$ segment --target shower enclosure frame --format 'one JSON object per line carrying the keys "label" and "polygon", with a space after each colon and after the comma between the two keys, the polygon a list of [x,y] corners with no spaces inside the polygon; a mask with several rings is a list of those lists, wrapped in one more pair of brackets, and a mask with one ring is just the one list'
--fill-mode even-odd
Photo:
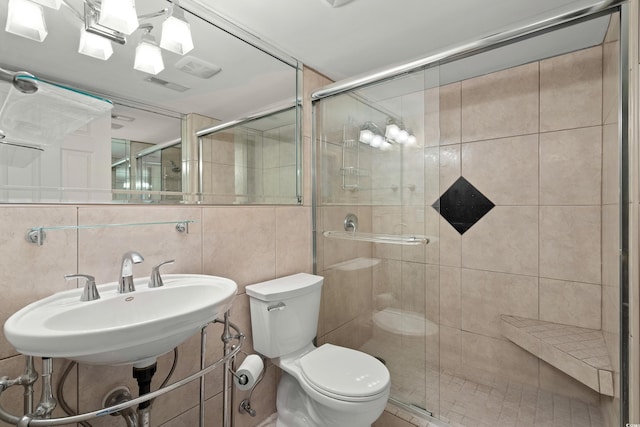
{"label": "shower enclosure frame", "polygon": [[[630,191],[638,191],[635,185],[629,185],[630,153],[638,155],[634,147],[630,147],[631,133],[637,134],[638,120],[630,120],[630,110],[638,115],[638,95],[629,93],[630,87],[637,91],[638,63],[638,42],[632,42],[634,52],[630,51],[630,32],[637,38],[639,31],[638,24],[631,22],[633,12],[638,13],[637,0],[607,0],[570,10],[555,16],[504,31],[436,53],[427,57],[368,74],[358,76],[331,84],[311,94],[313,123],[312,140],[316,141],[317,132],[316,125],[316,101],[389,80],[415,71],[428,69],[465,58],[601,16],[620,12],[620,50],[618,122],[618,151],[620,168],[619,185],[619,207],[620,232],[619,263],[620,293],[620,382],[619,386],[620,398],[619,412],[621,425],[628,425],[630,416],[640,417],[640,403],[631,402],[629,396],[630,390],[637,394],[640,390],[631,387],[638,387],[639,367],[630,368],[630,362],[639,360],[638,349],[630,349],[629,337],[631,333],[640,333],[640,325],[631,326],[629,309],[631,281],[629,259],[632,254],[635,258],[638,244],[631,241],[629,234],[630,228],[637,230],[638,225],[630,225],[630,220],[637,219],[637,212],[630,213],[630,202],[638,202],[630,196]],[[317,165],[314,159],[312,163],[312,190],[313,258],[314,272],[317,272]],[[317,145],[314,141],[312,145],[312,158],[317,159]],[[631,58],[634,65],[632,71],[636,80],[630,80],[630,68]],[[631,320],[637,321],[637,313]],[[629,351],[635,351],[632,358]],[[634,267],[632,273],[637,274]]]}

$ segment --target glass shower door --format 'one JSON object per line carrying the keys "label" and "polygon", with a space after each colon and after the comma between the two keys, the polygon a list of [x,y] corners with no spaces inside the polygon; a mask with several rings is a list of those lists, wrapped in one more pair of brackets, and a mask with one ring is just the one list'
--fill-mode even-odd
{"label": "glass shower door", "polygon": [[401,404],[430,413],[437,413],[439,404],[439,291],[438,240],[439,214],[430,204],[438,198],[438,72],[434,69],[419,72],[352,93],[323,100],[316,107],[318,136],[316,226],[316,257],[317,273],[325,277],[320,340],[359,349],[384,361],[391,374],[391,399]]}

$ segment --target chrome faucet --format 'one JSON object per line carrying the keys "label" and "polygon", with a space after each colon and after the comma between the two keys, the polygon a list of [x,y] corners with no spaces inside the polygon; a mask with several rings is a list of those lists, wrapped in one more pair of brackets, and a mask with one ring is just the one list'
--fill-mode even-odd
{"label": "chrome faucet", "polygon": [[119,282],[118,293],[126,293],[135,291],[135,288],[133,278],[133,264],[141,263],[144,259],[142,255],[137,252],[133,251],[129,251],[124,254],[122,258],[121,268],[121,272]]}

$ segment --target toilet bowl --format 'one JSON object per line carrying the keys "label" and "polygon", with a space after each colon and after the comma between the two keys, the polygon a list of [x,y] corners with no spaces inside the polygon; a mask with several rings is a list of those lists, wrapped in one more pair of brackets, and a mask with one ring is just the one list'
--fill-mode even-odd
{"label": "toilet bowl", "polygon": [[388,370],[379,360],[365,353],[331,344],[314,347],[313,342],[317,328],[322,281],[323,277],[302,273],[248,286],[246,291],[250,298],[254,350],[269,358],[283,371],[277,393],[278,427],[369,427],[382,414],[389,396],[390,378]]}

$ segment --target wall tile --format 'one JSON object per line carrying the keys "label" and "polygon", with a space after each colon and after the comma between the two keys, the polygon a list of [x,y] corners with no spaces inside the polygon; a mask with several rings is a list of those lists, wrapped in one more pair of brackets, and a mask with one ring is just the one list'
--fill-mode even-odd
{"label": "wall tile", "polygon": [[538,132],[538,63],[532,63],[474,78],[462,82],[462,142],[466,142],[520,135],[530,134]]}
{"label": "wall tile", "polygon": [[439,324],[454,328],[461,328],[461,282],[462,278],[461,273],[461,269],[456,267],[450,267],[440,266],[440,313]]}
{"label": "wall tile", "polygon": [[462,331],[462,364],[464,372],[471,378],[481,378],[487,375],[509,381],[517,382],[538,387],[538,358],[510,342]]}
{"label": "wall tile", "polygon": [[305,207],[278,207],[275,209],[276,217],[276,276],[280,277],[301,272],[312,272],[312,247],[311,232],[312,228],[311,221],[311,208]]}
{"label": "wall tile", "polygon": [[[24,239],[29,228],[40,226],[64,226],[75,225],[77,221],[76,207],[53,207],[34,205],[29,207],[15,206],[0,206],[0,239],[3,243],[0,247],[0,255],[5,265],[0,271],[0,286],[3,296],[3,302],[0,306],[0,325],[4,323],[11,315],[23,307],[39,299],[57,292],[75,287],[75,283],[66,281],[63,275],[77,273],[77,239],[75,230],[56,230],[46,231],[46,240],[42,246],[29,243]],[[8,357],[17,353],[5,339],[4,334],[0,332],[0,358]]]}
{"label": "wall tile", "polygon": [[607,205],[617,204],[619,201],[619,169],[618,128],[617,124],[607,124],[603,126],[603,139],[602,168],[602,204]]}
{"label": "wall tile", "polygon": [[440,131],[440,145],[456,144],[461,142],[461,83],[458,82],[440,87],[439,123]]}
{"label": "wall tile", "polygon": [[78,273],[95,275],[97,284],[117,281],[119,279],[122,255],[128,251],[137,251],[145,258],[144,262],[134,265],[134,277],[148,277],[153,266],[168,260],[175,259],[175,263],[162,267],[162,273],[194,273],[198,274],[202,272],[201,250],[201,208],[128,206],[107,206],[95,207],[83,206],[78,209],[78,221],[80,225],[107,224],[120,224],[165,221],[194,220],[198,222],[189,225],[189,233],[177,233],[173,224],[148,225],[143,226],[83,229],[78,232],[79,253],[78,258]]}
{"label": "wall tile", "polygon": [[500,327],[500,314],[506,314],[535,319],[538,317],[538,277],[514,275],[467,269],[462,269],[461,294],[462,330],[493,337],[504,340]]}
{"label": "wall tile", "polygon": [[618,40],[612,42],[608,42],[603,45],[603,111],[602,122],[605,124],[617,123],[618,119],[619,83],[618,85],[619,75],[619,54],[620,44]]}
{"label": "wall tile", "polygon": [[540,132],[546,132],[555,130],[597,125],[602,124],[602,46],[594,47],[540,61]]}
{"label": "wall tile", "polygon": [[439,193],[436,198],[426,200],[426,204],[431,204],[455,182],[462,174],[462,161],[461,144],[455,144],[442,147],[440,149],[440,161],[439,168],[440,172],[439,177]]}
{"label": "wall tile", "polygon": [[586,328],[601,329],[601,286],[597,285],[540,278],[540,320],[576,326]]}
{"label": "wall tile", "polygon": [[461,367],[462,345],[462,331],[457,328],[452,328],[445,326],[440,326],[440,367],[442,372],[454,374],[460,372]]}
{"label": "wall tile", "polygon": [[599,204],[601,200],[602,156],[602,126],[589,127],[556,132],[544,133],[540,135],[540,203],[547,205],[592,205]]}
{"label": "wall tile", "polygon": [[496,205],[534,205],[538,203],[538,135],[529,135],[525,136],[462,144],[462,175]]}
{"label": "wall tile", "polygon": [[542,277],[579,282],[599,284],[601,280],[601,255],[600,206],[540,206],[540,273]]}
{"label": "wall tile", "polygon": [[461,267],[462,237],[457,230],[454,229],[444,218],[440,217],[439,224],[439,234],[440,262],[441,265]]}
{"label": "wall tile", "polygon": [[203,209],[203,273],[227,277],[235,280],[241,294],[246,285],[275,278],[276,270],[275,207],[213,207]]}
{"label": "wall tile", "polygon": [[575,398],[581,401],[594,405],[598,405],[600,401],[600,395],[596,392],[571,377],[548,364],[540,359],[540,389],[552,392],[562,391],[563,395]]}
{"label": "wall tile", "polygon": [[496,206],[484,217],[462,236],[462,267],[469,268],[535,276],[538,272],[538,207],[530,207]]}

